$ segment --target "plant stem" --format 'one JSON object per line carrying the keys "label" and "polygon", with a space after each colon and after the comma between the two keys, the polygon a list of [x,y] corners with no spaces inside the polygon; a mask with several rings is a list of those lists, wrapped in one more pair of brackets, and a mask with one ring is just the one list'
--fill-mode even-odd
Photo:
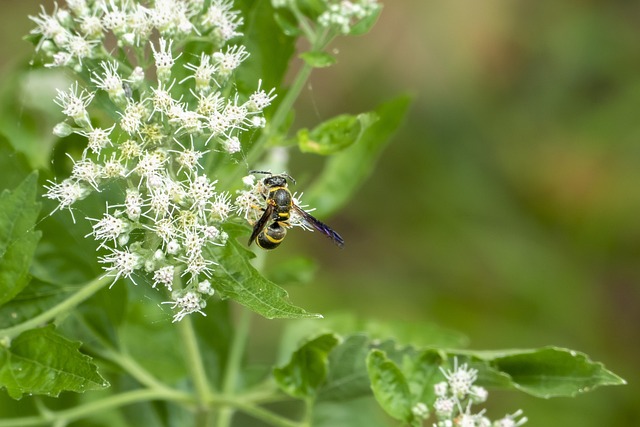
{"label": "plant stem", "polygon": [[197,339],[194,331],[192,322],[189,316],[185,316],[179,323],[179,331],[182,337],[185,351],[186,361],[196,392],[196,396],[198,404],[198,411],[196,415],[196,425],[204,427],[208,425],[208,421],[210,411],[207,403],[211,395],[206,373],[199,349]]}
{"label": "plant stem", "polygon": [[23,427],[58,424],[65,425],[69,423],[88,416],[93,415],[97,412],[139,402],[154,400],[168,400],[189,402],[191,399],[189,395],[181,392],[170,390],[143,389],[123,393],[77,406],[69,409],[58,411],[53,411],[45,416],[34,416],[0,420],[0,427]]}
{"label": "plant stem", "polygon": [[70,297],[36,316],[21,323],[8,328],[0,330],[0,338],[5,339],[11,339],[17,336],[23,332],[30,329],[36,328],[53,319],[60,314],[70,310],[92,296],[108,284],[113,282],[113,278],[108,276],[104,276],[86,284]]}
{"label": "plant stem", "polygon": [[287,93],[271,119],[269,125],[260,136],[256,142],[251,148],[247,156],[247,161],[250,166],[256,162],[263,153],[265,146],[271,137],[279,131],[287,116],[292,109],[295,102],[312,72],[313,67],[305,62],[297,74]]}
{"label": "plant stem", "polygon": [[108,348],[107,348],[100,351],[101,356],[113,362],[119,366],[141,384],[151,389],[170,391],[171,389],[157,379],[145,369],[134,359],[127,354]]}
{"label": "plant stem", "polygon": [[290,420],[261,407],[250,404],[240,400],[231,400],[221,402],[233,407],[257,419],[276,427],[304,427],[301,423]]}
{"label": "plant stem", "polygon": [[[241,363],[249,333],[251,316],[251,312],[243,307],[241,307],[238,321],[238,325],[234,334],[230,350],[226,368],[222,391],[224,397],[232,398],[235,393],[235,388],[241,367]],[[217,427],[226,427],[230,426],[233,413],[232,408],[224,407],[219,411]]]}

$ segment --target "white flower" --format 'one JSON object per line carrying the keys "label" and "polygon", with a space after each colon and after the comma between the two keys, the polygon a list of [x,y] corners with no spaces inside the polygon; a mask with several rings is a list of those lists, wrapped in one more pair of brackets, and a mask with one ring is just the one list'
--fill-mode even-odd
{"label": "white flower", "polygon": [[195,90],[198,92],[206,92],[210,90],[210,83],[214,76],[217,70],[217,67],[211,63],[211,57],[203,52],[200,58],[200,64],[197,65],[190,63],[185,64],[185,68],[193,72],[193,75],[188,76],[179,83],[181,83],[188,79],[193,78],[195,81]]}
{"label": "white flower", "polygon": [[114,276],[114,284],[120,277],[131,278],[133,282],[132,276],[135,271],[143,266],[143,258],[138,254],[129,250],[128,248],[124,250],[115,249],[111,248],[111,254],[101,257],[100,262],[108,265],[103,268],[108,276]]}
{"label": "white flower", "polygon": [[98,41],[90,41],[79,35],[72,35],[67,37],[63,45],[63,46],[68,52],[72,58],[76,58],[81,65],[84,58],[91,58],[92,56],[93,49],[96,45]]}
{"label": "white flower", "polygon": [[55,4],[53,13],[51,16],[46,13],[44,6],[41,5],[41,13],[37,16],[29,16],[30,19],[38,25],[35,29],[31,30],[31,34],[42,35],[42,39],[39,43],[36,49],[39,50],[41,47],[44,40],[53,40],[60,37],[60,35],[66,35],[67,31],[57,19],[55,16],[59,7]]}
{"label": "white flower", "polygon": [[54,211],[59,209],[68,208],[77,201],[83,199],[88,196],[91,192],[89,188],[72,179],[66,179],[60,183],[49,181],[50,185],[46,186],[47,191],[43,196],[47,198],[58,201],[59,205]]}
{"label": "white flower", "polygon": [[103,70],[102,76],[94,72],[91,80],[98,88],[107,92],[112,100],[119,100],[121,103],[125,98],[125,92],[123,86],[123,81],[121,77],[118,73],[118,63],[115,61],[110,62],[102,61],[100,64]]}
{"label": "white flower", "polygon": [[167,40],[161,37],[158,42],[158,50],[151,43],[151,46],[156,66],[157,77],[159,82],[165,82],[169,80],[171,76],[171,69],[177,58],[173,58],[172,51],[173,40]]}
{"label": "white flower", "polygon": [[128,14],[127,21],[127,26],[129,33],[128,39],[129,43],[128,44],[137,46],[141,45],[141,42],[145,42],[149,40],[153,27],[152,21],[151,21],[149,9],[137,3],[134,10]]}
{"label": "white flower", "polygon": [[97,128],[91,128],[87,131],[80,132],[80,134],[87,138],[87,149],[95,154],[99,154],[101,150],[108,146],[112,145],[110,135],[115,126],[114,125],[107,129]]}
{"label": "white flower", "polygon": [[140,192],[136,189],[129,188],[126,192],[125,205],[127,215],[129,219],[133,221],[137,221],[140,217],[142,211],[143,201]]}
{"label": "white flower", "polygon": [[72,161],[74,164],[71,177],[79,181],[84,181],[93,187],[98,192],[98,183],[100,179],[101,173],[101,166],[95,163],[89,159],[84,159],[77,162],[72,159]]}
{"label": "white flower", "polygon": [[88,114],[86,108],[90,104],[95,95],[84,89],[78,94],[78,82],[76,82],[65,92],[57,89],[57,96],[55,101],[62,109],[63,113],[74,120],[79,126],[84,127],[88,125],[89,121]]}
{"label": "white flower", "polygon": [[226,79],[243,61],[249,57],[249,54],[243,45],[234,45],[234,46],[227,47],[226,53],[220,51],[213,54],[213,58],[216,62],[219,74]]}
{"label": "white flower", "polygon": [[443,397],[446,396],[448,389],[448,384],[445,380],[434,385],[434,394],[439,397]]}
{"label": "white flower", "polygon": [[412,414],[416,417],[420,419],[425,419],[429,416],[429,412],[428,408],[426,404],[422,402],[417,402],[411,409]]}
{"label": "white flower", "polygon": [[175,81],[172,81],[166,89],[165,84],[161,82],[158,84],[157,88],[152,88],[153,96],[151,97],[151,101],[153,105],[153,113],[159,112],[162,115],[169,114],[169,113],[176,102],[172,97],[170,92],[172,88]]}
{"label": "white flower", "polygon": [[97,220],[90,218],[86,218],[97,222],[93,226],[93,230],[92,234],[96,240],[102,241],[101,247],[107,241],[113,241],[115,245],[119,236],[128,232],[130,228],[128,222],[119,217],[106,213],[101,220]]}
{"label": "white flower", "polygon": [[204,213],[204,209],[214,194],[216,181],[210,182],[206,175],[200,175],[195,177],[190,183],[189,190],[189,196],[193,202],[193,208],[197,211]]}
{"label": "white flower", "polygon": [[101,39],[103,36],[103,32],[104,30],[101,19],[94,15],[84,15],[79,18],[79,27],[82,34],[89,39]]}
{"label": "white flower", "polygon": [[454,361],[454,370],[442,370],[443,373],[448,382],[452,394],[456,397],[461,399],[467,396],[471,392],[471,387],[476,380],[478,371],[475,369],[471,368],[470,369],[466,363],[458,367],[456,358]]}
{"label": "white flower", "polygon": [[123,130],[131,135],[136,134],[140,129],[143,123],[144,117],[145,119],[146,110],[143,104],[134,102],[129,102],[125,109],[124,113],[117,112],[121,117],[120,122],[120,126]]}
{"label": "white flower", "polygon": [[250,97],[247,103],[247,107],[249,111],[261,111],[265,108],[271,104],[271,102],[277,97],[272,93],[276,90],[273,87],[268,93],[261,89],[262,80],[259,80],[258,88]]}
{"label": "white flower", "polygon": [[174,295],[174,300],[169,302],[164,302],[167,304],[172,304],[172,309],[180,311],[173,316],[173,323],[177,322],[181,320],[186,316],[192,313],[197,312],[205,316],[205,314],[201,311],[206,305],[203,299],[195,292],[189,291],[182,295],[178,294]]}
{"label": "white flower", "polygon": [[127,15],[125,11],[121,10],[115,5],[113,0],[109,0],[110,10],[106,2],[106,1],[102,3],[102,7],[104,14],[102,18],[102,23],[105,28],[112,31],[115,35],[120,35],[126,32],[127,19]]}
{"label": "white flower", "polygon": [[215,293],[215,291],[211,284],[208,280],[204,280],[200,282],[199,281],[197,289],[199,293],[211,296]]}
{"label": "white flower", "polygon": [[[492,427],[518,427],[524,424],[528,421],[527,417],[523,417],[522,416],[522,410],[519,410],[514,413],[507,415],[503,418],[494,422]],[[516,421],[517,417],[522,417],[522,418]]]}
{"label": "white flower", "polygon": [[434,409],[436,413],[439,417],[449,417],[452,415],[455,408],[455,402],[453,399],[441,397],[438,397],[434,404]]}
{"label": "white flower", "polygon": [[230,154],[233,154],[241,151],[241,144],[239,138],[234,136],[226,139],[222,141],[222,144],[225,151]]}
{"label": "white flower", "polygon": [[233,209],[233,207],[230,202],[232,196],[227,192],[217,193],[210,208],[212,216],[224,222],[229,216]]}
{"label": "white flower", "polygon": [[153,286],[154,288],[158,285],[164,285],[170,292],[172,289],[172,287],[175,267],[170,265],[159,268],[155,271],[153,278],[154,282]]}
{"label": "white flower", "polygon": [[222,42],[226,42],[232,38],[243,34],[235,30],[243,23],[243,19],[239,16],[239,12],[231,10],[233,5],[231,0],[212,0],[211,4],[205,13],[202,18],[202,25],[208,28],[213,28],[216,35],[220,38]]}

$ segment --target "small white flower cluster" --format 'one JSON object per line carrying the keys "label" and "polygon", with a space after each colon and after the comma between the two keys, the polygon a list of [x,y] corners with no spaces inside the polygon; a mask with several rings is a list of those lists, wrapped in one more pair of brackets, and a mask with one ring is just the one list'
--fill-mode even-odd
{"label": "small white flower cluster", "polygon": [[[527,418],[521,416],[523,411],[519,410],[496,421],[492,421],[484,415],[485,410],[472,414],[472,406],[487,401],[488,393],[485,388],[474,385],[477,378],[478,370],[469,367],[466,363],[459,366],[455,358],[453,370],[441,370],[446,380],[438,383],[433,387],[436,398],[433,408],[438,422],[433,424],[434,427],[517,427],[527,423]],[[418,403],[413,409],[413,414],[419,418],[426,418],[429,413],[424,403]]]}
{"label": "small white flower cluster", "polygon": [[337,27],[341,33],[348,34],[356,23],[378,12],[381,7],[376,0],[359,0],[354,2],[346,0],[340,0],[340,1],[329,3],[328,9],[318,17],[318,23],[324,27]]}
{"label": "small white flower cluster", "polygon": [[[243,45],[226,46],[226,42],[241,34],[238,30],[242,19],[229,0],[212,0],[205,10],[205,0],[156,0],[150,3],[131,0],[67,0],[68,9],[56,7],[50,16],[43,12],[32,19],[38,26],[31,32],[42,37],[37,47],[54,60],[48,66],[69,66],[89,76],[89,86],[83,89],[76,81],[67,91],[59,91],[55,101],[68,118],[53,130],[60,137],[75,133],[86,137],[87,145],[80,159],[73,159],[72,176],[60,182],[49,182],[45,196],[56,201],[59,208],[72,210],[74,203],[106,188],[119,189],[123,199],[108,204],[102,218],[86,218],[94,222],[92,235],[109,253],[100,259],[107,273],[116,280],[122,277],[134,280],[134,275],[141,274],[151,278],[154,288],[163,287],[172,293],[172,306],[177,312],[174,322],[193,312],[200,312],[213,289],[209,281],[216,262],[209,249],[215,245],[225,245],[228,236],[220,227],[238,209],[232,204],[230,192],[217,190],[217,182],[204,167],[214,156],[217,162],[242,150],[240,139],[242,132],[266,125],[262,112],[275,98],[273,91],[265,92],[258,81],[256,91],[244,99],[228,82],[233,72],[249,55]],[[177,72],[175,62],[181,54],[178,49],[188,38],[206,34],[218,51],[193,57]],[[94,125],[87,110],[97,97],[111,100],[118,120],[108,127]],[[127,55],[116,57],[109,55],[104,43],[108,33],[112,34],[120,47],[129,51]],[[186,286],[173,289],[180,277],[185,277]],[[160,35],[156,43],[150,40],[152,32]],[[86,47],[78,50],[79,39]]]}
{"label": "small white flower cluster", "polygon": [[43,8],[39,15],[30,17],[38,26],[30,32],[36,36],[41,36],[37,48],[43,51],[53,60],[48,66],[70,66],[80,73],[83,60],[96,58],[102,55],[104,51],[103,41],[109,32],[117,38],[118,46],[142,47],[147,43],[155,29],[164,38],[182,39],[195,34],[206,35],[212,38],[220,45],[241,34],[237,29],[243,22],[239,12],[232,10],[232,0],[211,0],[205,11],[205,0],[157,0],[146,2],[123,0],[66,0],[68,9],[55,6],[53,13],[49,16]]}

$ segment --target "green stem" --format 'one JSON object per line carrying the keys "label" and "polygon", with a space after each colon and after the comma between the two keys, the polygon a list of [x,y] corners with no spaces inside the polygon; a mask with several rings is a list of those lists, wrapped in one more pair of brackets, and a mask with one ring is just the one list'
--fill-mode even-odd
{"label": "green stem", "polygon": [[196,415],[196,425],[201,426],[208,426],[209,410],[207,403],[211,395],[210,388],[194,330],[192,322],[189,316],[185,316],[179,323],[179,331],[181,335],[187,360],[186,361],[196,392],[196,396],[198,404],[198,412]]}
{"label": "green stem", "polygon": [[305,415],[304,420],[302,424],[305,426],[311,427],[312,426],[313,414],[313,410],[315,402],[314,398],[309,398],[305,399]]}
{"label": "green stem", "polygon": [[171,391],[171,389],[157,379],[145,369],[134,359],[128,355],[109,348],[107,348],[100,351],[100,355],[118,365],[132,377],[141,384],[151,389],[160,390]]}
{"label": "green stem", "polygon": [[[233,397],[235,393],[235,388],[241,367],[242,359],[249,333],[251,317],[251,312],[243,307],[240,307],[240,316],[238,320],[238,325],[234,334],[230,350],[226,368],[222,391],[224,397]],[[233,413],[232,408],[226,407],[219,411],[217,427],[226,427],[230,426]]]}
{"label": "green stem", "polygon": [[9,340],[17,336],[23,332],[30,329],[36,328],[53,319],[60,314],[68,311],[92,296],[107,285],[113,282],[113,277],[108,276],[104,276],[86,284],[77,292],[67,299],[32,318],[14,326],[0,330],[0,338]]}
{"label": "green stem", "polygon": [[253,165],[263,153],[266,144],[273,135],[278,132],[285,121],[295,102],[312,72],[313,67],[305,62],[297,74],[293,82],[283,100],[278,107],[270,121],[269,125],[251,148],[247,156],[247,161],[249,165]]}
{"label": "green stem", "polygon": [[63,425],[93,415],[97,412],[115,408],[139,402],[155,400],[167,400],[187,402],[191,401],[190,396],[181,392],[176,391],[164,390],[142,389],[119,394],[64,410],[51,412],[45,416],[34,416],[0,420],[0,427],[23,427],[58,424]]}
{"label": "green stem", "polygon": [[243,412],[257,419],[276,427],[304,427],[301,423],[290,420],[274,413],[261,407],[250,404],[243,401],[231,399],[226,401],[221,401],[221,403],[225,403],[230,406],[234,407]]}

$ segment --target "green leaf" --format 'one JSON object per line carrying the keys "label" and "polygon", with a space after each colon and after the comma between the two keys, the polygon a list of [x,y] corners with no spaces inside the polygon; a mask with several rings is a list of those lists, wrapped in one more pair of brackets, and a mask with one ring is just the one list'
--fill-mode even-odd
{"label": "green leaf", "polygon": [[274,18],[276,22],[280,27],[285,35],[289,37],[295,37],[299,36],[302,32],[299,27],[295,15],[289,10],[285,8],[277,8],[274,13]]}
{"label": "green leaf", "polygon": [[[262,88],[268,91],[272,88],[281,86],[290,61],[295,51],[295,38],[287,35],[281,31],[279,23],[275,20],[273,8],[269,1],[251,1],[249,10],[245,15],[244,37],[242,43],[252,55],[237,69],[235,74],[238,87],[241,92],[247,94],[254,92],[260,79],[262,80]],[[273,104],[278,104],[278,97]]]}
{"label": "green leaf", "polygon": [[304,256],[297,256],[293,255],[272,265],[268,263],[266,270],[266,274],[269,280],[282,285],[300,285],[308,283],[312,281],[318,269],[318,265],[315,260]]}
{"label": "green leaf", "polygon": [[311,205],[317,208],[317,213],[322,217],[336,211],[345,204],[357,189],[374,170],[376,161],[392,135],[402,123],[411,99],[407,96],[403,96],[377,107],[375,112],[379,120],[367,128],[357,144],[352,145],[329,159],[315,184],[305,193],[306,201]]}
{"label": "green leaf", "polygon": [[547,398],[554,397],[570,397],[590,391],[599,386],[627,384],[624,380],[605,368],[602,363],[591,361],[586,354],[566,349],[554,347],[547,347],[539,349],[512,351],[490,357],[491,365],[500,371],[510,376],[515,388],[535,396]]}
{"label": "green leaf", "polygon": [[309,51],[301,54],[298,56],[302,59],[308,64],[315,68],[325,68],[330,66],[336,63],[336,58],[328,53],[320,51]]}
{"label": "green leaf", "polygon": [[406,422],[410,422],[412,418],[412,399],[410,393],[409,386],[404,375],[398,366],[391,360],[386,355],[383,351],[377,350],[372,350],[367,357],[366,363],[373,392],[376,399],[381,406],[389,415],[398,420]]}
{"label": "green leaf", "polygon": [[40,204],[35,202],[37,179],[37,173],[32,173],[12,192],[5,190],[0,196],[0,305],[9,301],[19,293],[27,284],[29,280],[28,270],[38,241],[42,233],[33,229],[40,209]]}
{"label": "green leaf", "polygon": [[366,358],[371,349],[370,338],[363,334],[356,334],[348,337],[331,351],[329,358],[329,364],[330,368],[328,373],[326,382],[319,391],[319,399],[325,401],[343,401],[369,395],[371,394],[371,388],[366,365]]}
{"label": "green leaf", "polygon": [[341,115],[331,119],[319,125],[311,131],[303,128],[297,133],[299,147],[302,152],[306,152],[323,155],[333,154],[345,149],[360,140],[367,129],[377,120],[377,116],[373,113],[364,113],[356,116],[350,115]]}
{"label": "green leaf", "polygon": [[273,372],[274,377],[279,386],[287,393],[294,397],[303,398],[307,398],[315,396],[319,387],[323,384],[327,376],[328,362],[328,354],[339,342],[338,337],[332,333],[328,333],[320,336],[307,342],[294,352],[288,364],[282,367],[275,368]]}
{"label": "green leaf", "polygon": [[285,290],[265,278],[249,263],[249,258],[254,255],[231,237],[225,246],[213,248],[221,264],[215,269],[213,275],[216,285],[216,289],[223,298],[230,298],[257,313],[267,318],[297,318],[322,317],[321,315],[309,313],[303,309],[296,306],[287,301],[288,294]]}
{"label": "green leaf", "polygon": [[15,298],[8,302],[0,308],[0,329],[8,328],[24,322],[38,315],[57,304],[61,302],[71,294],[75,292],[76,288],[69,286],[65,287],[34,279]]}
{"label": "green leaf", "polygon": [[350,29],[349,34],[352,35],[362,35],[368,33],[375,24],[382,10],[382,6],[379,6],[377,10],[373,13],[361,20]]}
{"label": "green leaf", "polygon": [[65,391],[84,392],[88,390],[96,390],[106,388],[109,384],[98,374],[96,366],[92,363],[91,358],[78,351],[80,343],[71,341],[56,333],[51,325],[43,328],[26,331],[12,341],[10,347],[0,347],[0,386],[6,388],[10,396],[16,399],[20,399],[24,393],[58,396],[60,392]]}
{"label": "green leaf", "polygon": [[2,188],[12,188],[17,187],[28,175],[32,171],[24,154],[16,151],[9,140],[5,136],[0,134],[0,181],[2,184]]}
{"label": "green leaf", "polygon": [[407,366],[402,369],[405,374],[412,394],[416,402],[422,402],[431,405],[435,400],[434,385],[443,380],[443,375],[440,368],[446,360],[446,356],[442,351],[429,349],[421,351],[416,357],[406,359]]}
{"label": "green leaf", "polygon": [[325,1],[321,0],[295,0],[298,8],[303,15],[307,17],[312,21],[316,21],[319,15],[326,10],[327,6]]}

